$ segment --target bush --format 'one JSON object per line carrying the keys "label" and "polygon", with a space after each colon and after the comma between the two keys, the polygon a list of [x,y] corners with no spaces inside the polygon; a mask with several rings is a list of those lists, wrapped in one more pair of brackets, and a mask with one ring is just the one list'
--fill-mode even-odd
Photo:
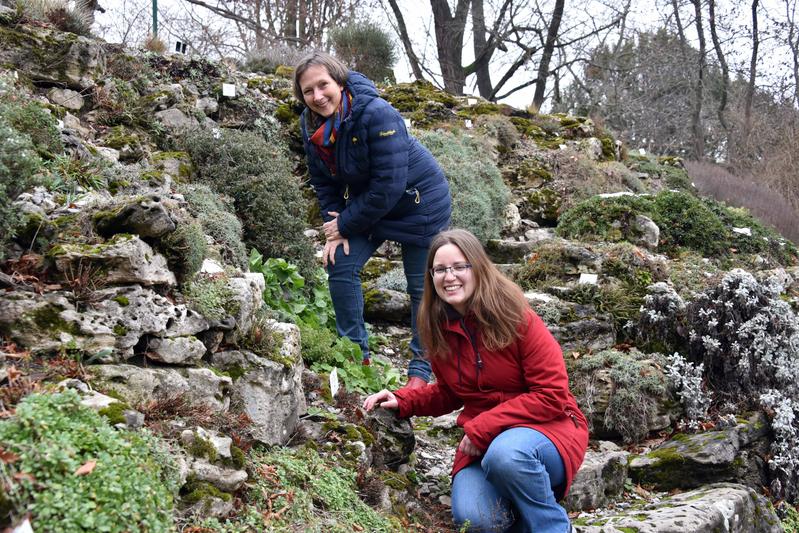
{"label": "bush", "polygon": [[[146,434],[114,430],[102,416],[80,405],[80,397],[73,391],[52,395],[31,395],[22,400],[17,407],[15,417],[0,422],[0,440],[3,444],[4,459],[0,463],[0,473],[10,489],[7,493],[14,505],[13,513],[16,518],[31,512],[32,526],[38,531],[104,531],[113,532],[136,531],[166,531],[172,528],[173,496],[177,491],[176,468],[158,440]],[[75,473],[82,467],[90,471],[84,475]],[[1,516],[0,525],[6,525],[7,517]]]}
{"label": "bush", "polygon": [[50,159],[63,153],[64,148],[55,118],[38,102],[31,102],[24,104],[12,101],[1,101],[0,106],[0,115],[9,125],[20,133],[28,135],[37,153],[43,158]]}
{"label": "bush", "polygon": [[201,181],[217,191],[231,196],[244,226],[244,240],[248,247],[256,249],[266,257],[283,258],[297,265],[305,278],[310,278],[317,266],[310,241],[303,235],[306,204],[301,194],[299,180],[293,175],[286,148],[277,142],[268,143],[259,135],[246,131],[198,129],[186,134],[182,140],[191,157]]}
{"label": "bush", "polygon": [[0,236],[0,260],[4,257],[5,244],[15,235],[19,221],[19,213],[12,203],[17,196],[35,183],[34,175],[40,167],[42,163],[29,136],[21,133],[12,127],[4,118],[0,115]]}
{"label": "bush", "polygon": [[376,24],[368,21],[350,23],[346,26],[334,28],[330,31],[330,39],[337,57],[349,65],[351,69],[362,73],[376,82],[381,82],[385,80],[394,81],[393,66],[396,62],[397,58],[390,35]]}
{"label": "bush", "polygon": [[245,268],[247,264],[247,255],[245,246],[242,240],[243,230],[241,223],[233,211],[233,201],[227,195],[215,193],[207,185],[199,184],[180,184],[177,191],[182,194],[188,203],[190,212],[199,220],[204,232],[211,236],[222,249],[222,256],[224,260],[235,265],[240,268]]}
{"label": "bush", "polygon": [[240,311],[240,304],[235,298],[237,293],[229,286],[227,276],[223,274],[212,275],[200,273],[196,275],[184,285],[183,292],[190,307],[210,320],[222,320],[229,316],[235,316]]}
{"label": "bush", "polygon": [[499,170],[493,161],[488,158],[474,156],[486,152],[486,146],[477,138],[455,133],[419,131],[419,139],[433,154],[443,168],[449,182],[452,199],[452,226],[467,229],[476,235],[482,242],[499,237],[504,219],[504,212],[510,199],[510,191],[504,183]]}
{"label": "bush", "polygon": [[687,359],[704,365],[704,377],[715,393],[720,405],[761,404],[770,415],[774,437],[769,465],[778,482],[771,487],[775,495],[796,502],[799,497],[799,384],[795,378],[799,373],[799,320],[788,304],[779,298],[784,288],[774,280],[759,284],[751,274],[741,270],[734,270],[725,275],[720,285],[703,293],[687,307],[686,314],[688,344]]}
{"label": "bush", "polygon": [[168,234],[160,241],[158,249],[166,256],[170,270],[175,273],[178,280],[185,280],[200,270],[207,253],[206,237],[200,224],[190,220],[179,220],[176,230]]}
{"label": "bush", "polygon": [[249,72],[261,72],[267,74],[274,74],[276,70],[279,66],[294,66],[306,55],[311,51],[309,49],[293,47],[285,44],[273,44],[264,48],[253,50],[247,54],[242,70]]}

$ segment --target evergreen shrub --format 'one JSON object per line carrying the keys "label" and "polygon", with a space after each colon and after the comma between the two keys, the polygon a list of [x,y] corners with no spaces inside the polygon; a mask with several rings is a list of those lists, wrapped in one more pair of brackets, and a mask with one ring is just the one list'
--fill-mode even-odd
{"label": "evergreen shrub", "polygon": [[502,179],[501,173],[495,163],[489,158],[480,156],[487,152],[487,145],[478,137],[472,137],[458,133],[419,131],[418,138],[433,154],[443,169],[448,179],[452,198],[452,226],[467,229],[476,235],[482,242],[499,237],[504,219],[504,212],[510,199],[510,192]]}
{"label": "evergreen shrub", "polygon": [[245,268],[247,264],[247,257],[246,248],[242,240],[243,230],[241,223],[234,213],[233,201],[229,196],[213,192],[207,185],[199,184],[180,184],[177,191],[182,194],[188,203],[190,212],[197,218],[204,232],[212,237],[216,243],[222,247],[222,256],[224,260],[240,268]]}
{"label": "evergreen shrub", "polygon": [[[52,395],[36,394],[26,397],[18,404],[14,417],[0,421],[0,440],[5,458],[0,463],[0,473],[7,484],[6,495],[12,504],[12,516],[0,516],[0,526],[7,526],[9,521],[30,512],[32,526],[37,531],[81,532],[86,531],[122,532],[129,531],[165,531],[173,529],[173,496],[177,491],[177,471],[163,443],[145,432],[120,431],[111,427],[105,418],[80,404],[80,398],[74,390]],[[86,474],[77,473],[81,467],[90,469]]]}
{"label": "evergreen shrub", "polygon": [[330,33],[330,39],[337,57],[347,64],[352,69],[362,73],[377,83],[386,80],[394,82],[393,66],[396,62],[397,56],[390,35],[376,24],[369,21],[352,22],[345,26],[333,28]]}
{"label": "evergreen shrub", "polygon": [[248,247],[256,249],[266,257],[283,258],[298,266],[307,279],[311,279],[316,266],[310,241],[304,236],[306,205],[301,193],[299,180],[294,176],[286,147],[278,142],[268,142],[262,137],[249,131],[196,129],[186,134],[182,140],[199,177],[199,181],[232,198],[244,227],[244,240]]}

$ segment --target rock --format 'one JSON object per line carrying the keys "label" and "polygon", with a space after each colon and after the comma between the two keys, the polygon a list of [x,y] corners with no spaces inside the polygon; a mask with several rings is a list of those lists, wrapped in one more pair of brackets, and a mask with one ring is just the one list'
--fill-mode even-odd
{"label": "rock", "polygon": [[642,533],[711,532],[742,533],[777,533],[783,531],[779,518],[766,499],[750,488],[734,484],[720,483],[664,498],[660,500],[643,506],[637,505],[620,514],[581,517],[574,521],[574,530],[578,533],[622,533],[634,531]]}
{"label": "rock", "polygon": [[247,272],[241,277],[230,277],[227,284],[233,294],[232,299],[238,303],[238,312],[234,317],[237,327],[225,334],[225,342],[233,343],[243,335],[247,335],[252,327],[255,314],[263,305],[263,292],[265,288],[265,280],[262,273]]}
{"label": "rock", "polygon": [[769,485],[767,466],[761,457],[767,456],[769,444],[767,436],[771,428],[763,413],[757,412],[746,421],[729,428],[689,435],[679,434],[646,454],[633,458],[630,463],[630,475],[635,481],[654,485],[660,490],[670,490],[674,488],[693,488],[710,483],[724,481],[742,483],[757,489]]}
{"label": "rock", "polygon": [[503,225],[502,230],[504,234],[509,234],[517,232],[521,226],[521,218],[518,207],[514,203],[509,203],[506,207],[503,216]]}
{"label": "rock", "polygon": [[59,105],[71,110],[78,111],[83,107],[84,103],[83,96],[78,92],[68,89],[61,89],[53,87],[49,90],[47,94],[49,100],[55,104]]}
{"label": "rock", "polygon": [[206,351],[205,345],[195,337],[179,337],[175,338],[152,338],[149,342],[147,355],[148,359],[168,364],[183,365],[194,365],[199,363]]}
{"label": "rock", "polygon": [[135,283],[147,286],[156,285],[165,285],[172,286],[176,284],[175,275],[168,269],[166,259],[160,254],[155,253],[149,245],[137,237],[126,235],[116,235],[108,242],[96,245],[63,244],[54,252],[57,269],[66,275],[79,269],[93,267],[103,271],[105,282],[111,284],[126,284]]}
{"label": "rock", "polygon": [[187,152],[155,152],[151,158],[151,162],[154,169],[162,171],[165,174],[177,179],[185,179],[190,177],[192,172],[192,162]]}
{"label": "rock", "polygon": [[218,110],[218,103],[216,99],[211,97],[204,97],[196,100],[195,104],[195,108],[201,111],[206,115],[211,115],[215,114]]}
{"label": "rock", "polygon": [[137,198],[133,201],[109,209],[100,213],[95,214],[94,219],[95,227],[100,235],[108,238],[116,234],[125,233],[135,234],[145,238],[159,238],[176,230],[176,225],[160,197],[155,194]]}
{"label": "rock", "polygon": [[34,82],[64,86],[77,90],[89,89],[94,86],[94,79],[105,70],[106,54],[101,43],[82,36],[32,25],[16,24],[12,26],[4,25],[0,26],[0,64],[13,65]]}
{"label": "rock", "polygon": [[586,453],[584,460],[573,481],[568,494],[561,503],[569,512],[598,508],[616,500],[622,494],[628,470],[628,459],[629,453],[621,450],[611,451],[596,451],[589,449]]}
{"label": "rock", "polygon": [[524,234],[525,239],[530,242],[535,244],[543,241],[552,239],[556,238],[555,234],[555,230],[552,228],[532,228],[534,229],[527,230]]}
{"label": "rock", "polygon": [[534,243],[527,241],[521,242],[512,240],[494,239],[490,239],[486,244],[486,251],[492,260],[497,263],[517,263],[522,261],[525,255],[532,251]]}
{"label": "rock", "polygon": [[82,396],[80,403],[85,406],[98,411],[109,406],[114,403],[119,403],[119,400],[95,391],[91,391]]}
{"label": "rock", "polygon": [[115,163],[119,162],[120,154],[118,150],[108,147],[103,146],[101,147],[94,147],[97,152],[102,158],[111,163]]}
{"label": "rock", "polygon": [[234,492],[240,488],[248,478],[247,473],[242,470],[238,470],[222,467],[212,464],[203,459],[195,459],[190,466],[190,477],[192,474],[197,481],[204,481],[210,483],[219,489],[226,492]]}
{"label": "rock", "polygon": [[198,126],[197,120],[193,117],[189,117],[180,110],[176,108],[172,108],[163,111],[159,111],[153,114],[166,128],[174,130],[183,129],[187,129]]}
{"label": "rock", "polygon": [[375,465],[384,466],[396,470],[399,466],[407,463],[414,449],[416,440],[410,421],[396,416],[395,412],[385,409],[375,409],[364,418],[364,424],[376,434],[376,440],[373,448],[375,457]]}
{"label": "rock", "polygon": [[560,344],[564,352],[589,350],[594,352],[609,348],[616,344],[615,329],[612,317],[604,313],[597,313],[592,306],[582,306],[578,304],[562,303],[562,306],[574,313],[579,313],[574,320],[551,325],[547,322],[550,331]]}
{"label": "rock", "polygon": [[234,509],[234,503],[233,499],[227,500],[212,496],[207,496],[184,510],[180,512],[184,516],[190,517],[195,516],[206,518],[223,518],[229,515]]}
{"label": "rock", "polygon": [[214,353],[212,357],[212,363],[215,367],[240,375],[231,385],[231,394],[236,411],[246,413],[252,421],[250,431],[255,439],[269,445],[285,443],[297,427],[300,414],[305,412],[306,407],[301,378],[303,367],[299,352],[299,332],[296,326],[284,323],[284,330],[291,332],[284,336],[284,342],[281,349],[281,355],[290,351],[285,360],[295,361],[291,366],[257,356],[249,351],[231,351]]}
{"label": "rock", "polygon": [[83,139],[89,139],[91,136],[91,130],[83,126],[79,118],[67,112],[63,119],[64,127],[78,133]]}
{"label": "rock", "polygon": [[648,217],[641,215],[636,215],[632,224],[635,235],[636,234],[640,236],[634,242],[650,250],[656,249],[659,243],[659,235],[660,231],[658,226]]}
{"label": "rock", "polygon": [[208,368],[145,368],[123,364],[121,365],[94,365],[89,368],[89,372],[106,387],[115,390],[130,404],[139,404],[154,401],[170,401],[179,396],[184,396],[192,403],[205,405],[217,412],[227,412],[230,402],[231,377],[216,375]]}
{"label": "rock", "polygon": [[220,436],[215,432],[206,430],[198,425],[194,430],[189,429],[185,430],[181,433],[181,441],[187,449],[190,449],[194,443],[198,438],[210,443],[214,448],[218,456],[224,458],[231,458],[231,451],[232,439],[228,437]]}
{"label": "rock", "polygon": [[580,147],[583,153],[592,161],[600,161],[603,157],[603,148],[602,143],[597,137],[591,137],[580,141]]}
{"label": "rock", "polygon": [[382,320],[396,323],[400,322],[405,323],[410,319],[411,309],[410,297],[407,293],[394,290],[374,287],[365,292],[364,297],[364,315],[367,320]]}

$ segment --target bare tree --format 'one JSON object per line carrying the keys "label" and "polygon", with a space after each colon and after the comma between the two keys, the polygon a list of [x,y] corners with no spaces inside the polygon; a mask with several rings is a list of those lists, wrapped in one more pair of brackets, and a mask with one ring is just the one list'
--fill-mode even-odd
{"label": "bare tree", "polygon": [[727,102],[729,86],[729,69],[721,44],[718,34],[716,22],[715,0],[708,0],[709,18],[709,28],[714,48],[722,73],[722,81],[720,89],[720,96],[717,110],[717,114],[720,124],[726,133],[729,129],[724,115]]}
{"label": "bare tree", "polygon": [[758,21],[757,12],[759,0],[753,0],[751,5],[752,27],[751,37],[752,39],[752,50],[749,69],[749,81],[744,105],[745,121],[745,129],[744,134],[747,135],[751,125],[751,113],[756,84],[757,65],[759,42]]}
{"label": "bare tree", "polygon": [[791,53],[792,69],[794,89],[794,105],[799,105],[799,28],[797,28],[797,0],[785,0],[787,34],[788,46]]}
{"label": "bare tree", "polygon": [[701,160],[704,156],[705,146],[704,131],[702,120],[702,111],[706,64],[706,44],[703,27],[702,20],[701,0],[691,0],[694,7],[695,19],[695,24],[699,45],[699,49],[696,80],[695,85],[694,107],[691,120],[692,125],[693,147],[693,153],[694,159]]}

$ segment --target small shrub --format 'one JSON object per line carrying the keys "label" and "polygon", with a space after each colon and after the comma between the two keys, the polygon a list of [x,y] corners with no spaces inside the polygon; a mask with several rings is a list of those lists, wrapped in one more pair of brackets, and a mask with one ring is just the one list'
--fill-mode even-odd
{"label": "small shrub", "polygon": [[207,185],[199,184],[180,184],[177,191],[182,194],[188,203],[190,212],[196,217],[202,226],[204,232],[212,237],[216,243],[222,247],[222,256],[226,261],[235,265],[240,268],[246,267],[247,263],[246,249],[242,240],[243,230],[241,223],[234,213],[233,200],[224,194],[214,193]]}
{"label": "small shrub", "polygon": [[297,178],[293,175],[286,148],[282,144],[266,142],[263,138],[252,132],[227,130],[198,130],[186,134],[182,140],[198,172],[200,181],[233,198],[236,209],[243,222],[245,241],[248,247],[257,249],[267,257],[281,257],[297,265],[301,273],[309,277],[317,267],[310,241],[303,235],[306,207]]}
{"label": "small shrub", "polygon": [[686,417],[691,428],[696,429],[699,422],[706,419],[711,402],[711,395],[703,388],[703,379],[704,369],[703,364],[694,365],[688,361],[677,352],[667,357],[668,363],[666,372],[682,402]]}
{"label": "small shrub", "polygon": [[162,54],[166,52],[167,48],[166,43],[161,39],[157,36],[150,34],[145,40],[142,45],[142,48],[148,51],[158,54]]}
{"label": "small shrub", "polygon": [[270,324],[268,315],[262,308],[256,312],[250,329],[238,343],[241,347],[254,353],[259,356],[264,357],[273,358],[280,347],[273,329]]}
{"label": "small shrub", "polygon": [[236,294],[229,285],[227,276],[223,274],[213,275],[197,274],[183,286],[183,292],[190,306],[199,313],[211,320],[221,320],[229,316],[235,316],[239,310],[239,302],[234,298]]}
{"label": "small shrub", "polygon": [[[658,354],[647,355],[635,350],[626,353],[615,350],[607,350],[581,358],[573,365],[572,376],[575,394],[593,429],[593,421],[603,417],[603,425],[605,430],[620,434],[626,443],[638,442],[647,436],[649,429],[649,423],[657,413],[658,406],[656,399],[665,397],[668,391],[665,377],[655,369],[664,367],[664,362]],[[607,400],[607,407],[601,404],[596,382],[599,373],[605,373],[610,381],[610,396]],[[604,417],[597,409],[605,408]]]}
{"label": "small shrub", "polygon": [[477,138],[445,132],[433,132],[419,131],[419,140],[428,147],[443,168],[449,182],[452,199],[452,226],[470,230],[483,242],[500,236],[504,215],[510,196],[510,191],[504,183],[499,168],[488,158],[482,157],[474,158],[475,154],[484,153],[486,149],[485,145]]}
{"label": "small shrub", "polygon": [[58,29],[62,31],[84,36],[91,36],[91,28],[93,15],[77,8],[62,7],[58,7],[46,12],[47,21],[54,25]]}
{"label": "small shrub", "polygon": [[394,81],[393,66],[396,62],[397,56],[390,35],[376,24],[369,21],[361,21],[334,28],[330,32],[330,39],[337,57],[346,63],[354,70],[362,73],[377,83],[385,80]]}
{"label": "small shrub", "polygon": [[403,267],[397,267],[381,275],[374,281],[374,285],[379,288],[392,290],[402,292],[407,292],[407,281]]}
{"label": "small shrub", "polygon": [[21,133],[11,126],[4,118],[0,115],[0,236],[0,260],[4,257],[5,244],[15,235],[19,221],[19,211],[12,203],[19,194],[35,184],[34,176],[40,167],[42,163],[28,135]]}
{"label": "small shrub", "polygon": [[207,253],[206,237],[200,224],[192,220],[179,221],[176,229],[161,239],[158,247],[167,259],[169,267],[176,275],[179,280],[185,280],[200,270]]}
{"label": "small shrub", "polygon": [[508,152],[517,146],[521,137],[518,131],[510,119],[502,115],[489,114],[491,115],[479,115],[475,120],[475,127],[479,130],[484,132],[490,137],[496,139],[497,143],[497,148],[500,153]]}
{"label": "small shrub", "polygon": [[[0,436],[5,456],[14,458],[0,462],[0,472],[10,485],[8,494],[14,504],[14,516],[19,517],[29,512],[33,526],[40,531],[166,531],[173,527],[172,518],[173,496],[177,491],[176,470],[164,445],[146,433],[133,433],[114,430],[103,417],[81,405],[79,396],[73,391],[52,395],[30,395],[17,406],[15,417],[0,421]],[[80,467],[87,468],[92,462],[96,465],[84,475],[75,474]]]}
{"label": "small shrub", "polygon": [[63,153],[64,149],[60,133],[57,127],[56,120],[39,102],[31,102],[25,103],[10,101],[0,101],[0,115],[9,125],[20,133],[25,134],[29,137],[37,153],[45,159],[50,159]]}
{"label": "small shrub", "polygon": [[311,51],[304,48],[299,48],[280,43],[268,45],[264,48],[257,49],[248,53],[243,64],[242,69],[248,72],[261,72],[267,74],[274,74],[276,70],[279,66],[294,66],[306,55]]}

